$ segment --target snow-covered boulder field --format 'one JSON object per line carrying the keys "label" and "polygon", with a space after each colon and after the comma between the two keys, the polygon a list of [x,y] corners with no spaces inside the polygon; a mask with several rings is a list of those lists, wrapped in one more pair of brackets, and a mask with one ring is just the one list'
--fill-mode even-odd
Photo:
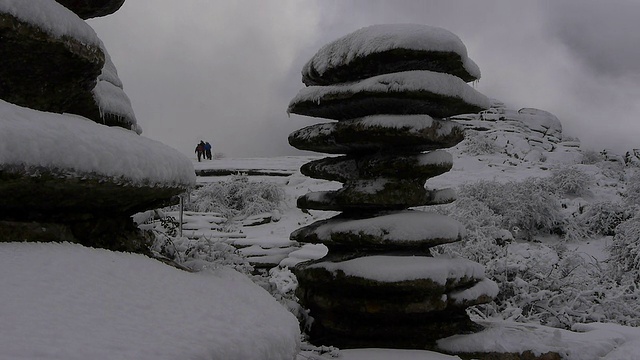
{"label": "snow-covered boulder field", "polygon": [[245,276],[227,268],[212,269],[194,273],[185,272],[138,254],[128,254],[70,244],[0,243],[0,358],[5,359],[23,359],[110,360],[114,359],[161,360],[189,359],[252,360],[294,359],[299,349],[299,327],[296,318],[286,310],[268,293]]}

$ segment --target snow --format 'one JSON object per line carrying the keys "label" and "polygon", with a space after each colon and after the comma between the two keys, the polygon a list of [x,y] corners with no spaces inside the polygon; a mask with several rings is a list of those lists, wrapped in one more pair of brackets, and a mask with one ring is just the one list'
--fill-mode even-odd
{"label": "snow", "polygon": [[310,265],[309,268],[323,268],[334,273],[341,271],[347,276],[354,276],[381,282],[392,282],[409,281],[419,279],[427,279],[444,286],[448,280],[458,280],[466,277],[480,280],[484,278],[484,269],[482,265],[465,259],[448,256],[429,257],[413,256],[395,256],[377,255],[358,258],[335,263],[331,262],[322,262]]}
{"label": "snow", "polygon": [[348,233],[368,235],[379,237],[387,241],[423,241],[427,239],[458,239],[464,236],[464,227],[458,222],[449,217],[440,214],[417,211],[404,211],[370,218],[357,220],[344,220],[334,219],[318,227],[315,231],[320,240],[331,240],[331,233]]}
{"label": "snow", "polygon": [[87,248],[75,244],[0,243],[0,317],[0,359],[156,359],[294,359],[299,347],[298,321],[266,292],[243,275],[226,268],[190,273],[179,270],[140,255]]}
{"label": "snow", "polygon": [[353,125],[366,128],[376,127],[398,129],[408,129],[412,132],[419,132],[425,129],[434,127],[438,128],[436,132],[438,136],[447,136],[455,129],[461,130],[461,127],[457,123],[450,121],[446,121],[434,119],[428,115],[420,114],[422,115],[373,115],[364,117],[359,119],[353,120]]}
{"label": "snow", "polygon": [[37,171],[40,167],[53,171],[62,171],[64,175],[76,173],[80,176],[98,176],[111,178],[116,181],[138,185],[191,187],[195,184],[195,174],[190,160],[176,150],[160,142],[137,135],[135,132],[117,127],[107,127],[76,115],[48,113],[21,107],[0,100],[0,163],[4,166],[14,166],[25,167],[27,171]]}
{"label": "snow", "polygon": [[0,3],[0,13],[7,13],[12,15],[21,20],[37,27],[49,34],[57,38],[61,38],[67,36],[77,40],[88,45],[101,46],[101,42],[92,28],[83,20],[71,11],[58,3],[54,0],[2,0]]}
{"label": "snow", "polygon": [[126,119],[127,123],[131,125],[131,129],[141,135],[142,130],[138,125],[130,100],[124,91],[122,83],[118,76],[117,71],[106,49],[102,46],[103,51],[105,55],[105,62],[101,73],[98,77],[96,85],[92,91],[95,100],[100,112],[101,117],[105,118],[105,114],[109,114]]}
{"label": "snow", "polygon": [[449,297],[453,299],[456,304],[462,304],[468,301],[476,300],[482,296],[485,296],[489,298],[495,298],[499,292],[499,288],[497,284],[493,281],[485,278],[470,288],[449,294]]}
{"label": "snow", "polygon": [[422,91],[426,91],[449,97],[459,98],[465,102],[483,108],[490,108],[491,100],[474,89],[459,78],[449,74],[426,71],[406,71],[394,73],[379,75],[356,82],[346,84],[323,86],[311,86],[301,89],[295,97],[290,101],[288,113],[296,103],[309,102],[320,103],[324,97],[337,96],[343,97],[347,94],[353,94],[363,92],[380,93]]}
{"label": "snow", "polygon": [[370,54],[398,48],[439,52],[453,52],[460,55],[466,70],[476,78],[480,79],[480,71],[477,65],[467,57],[467,49],[459,37],[447,30],[441,28],[419,24],[379,24],[360,29],[322,47],[303,67],[303,74],[309,73],[312,69],[321,75],[329,69],[348,64],[356,59]]}
{"label": "snow", "polygon": [[419,155],[418,160],[419,165],[426,166],[430,165],[453,164],[453,156],[449,152],[442,150],[437,150],[429,152]]}

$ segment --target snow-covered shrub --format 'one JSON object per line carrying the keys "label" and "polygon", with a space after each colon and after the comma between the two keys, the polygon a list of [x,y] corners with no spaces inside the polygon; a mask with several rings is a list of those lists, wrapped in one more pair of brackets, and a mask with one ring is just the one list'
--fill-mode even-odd
{"label": "snow-covered shrub", "polygon": [[584,150],[582,153],[582,158],[581,163],[584,164],[589,165],[598,163],[604,160],[604,157],[599,152],[592,150]]}
{"label": "snow-covered shrub", "polygon": [[214,269],[223,266],[230,267],[244,274],[248,275],[253,271],[253,267],[243,255],[233,246],[221,241],[204,237],[197,239],[190,239],[187,237],[176,237],[157,231],[154,232],[155,240],[152,245],[151,250],[157,256],[169,259],[180,265],[194,271],[201,271],[207,269]]}
{"label": "snow-covered shrub", "polygon": [[625,277],[629,277],[636,281],[640,281],[640,215],[623,222],[615,228],[615,235],[609,248],[611,256],[610,263],[613,274],[618,279]]}
{"label": "snow-covered shrub", "polygon": [[583,171],[573,167],[556,169],[552,170],[552,175],[548,180],[552,189],[562,195],[581,196],[587,193],[588,187],[592,184],[594,180],[593,176],[588,174]]}
{"label": "snow-covered shrub", "polygon": [[272,182],[250,181],[248,177],[244,175],[233,175],[228,181],[214,182],[206,185],[192,192],[190,201],[185,204],[185,210],[204,212],[213,212],[218,213],[229,219],[243,219],[249,216],[270,212],[278,207],[284,199],[284,190],[278,185]]}
{"label": "snow-covered shrub", "polygon": [[591,204],[587,206],[583,213],[579,216],[578,221],[581,226],[588,230],[589,234],[594,235],[611,236],[615,235],[615,228],[624,221],[629,219],[632,215],[630,210],[619,203],[608,201],[604,201]]}
{"label": "snow-covered shrub", "polygon": [[481,181],[461,186],[459,191],[460,197],[466,197],[475,199],[483,203],[495,213],[502,216],[502,227],[511,230],[517,237],[529,239],[537,233],[550,233],[557,230],[557,226],[562,223],[562,216],[557,198],[553,193],[547,182],[536,178],[529,178],[519,182],[510,182],[503,184],[493,181]]}
{"label": "snow-covered shrub", "polygon": [[640,171],[636,171],[629,179],[626,184],[626,187],[623,193],[624,201],[627,205],[638,207],[640,207]]}
{"label": "snow-covered shrub", "polygon": [[495,141],[485,134],[477,131],[465,131],[465,139],[462,145],[462,152],[471,155],[480,155],[495,154],[500,150]]}

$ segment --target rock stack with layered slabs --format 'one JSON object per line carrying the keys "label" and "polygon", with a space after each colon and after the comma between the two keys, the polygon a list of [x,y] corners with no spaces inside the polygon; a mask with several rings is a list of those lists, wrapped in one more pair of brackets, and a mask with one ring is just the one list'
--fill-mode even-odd
{"label": "rock stack with layered slabs", "polygon": [[129,216],[137,212],[163,206],[171,202],[174,197],[195,184],[194,170],[190,160],[175,150],[159,142],[138,135],[141,131],[114,65],[95,32],[82,18],[101,16],[117,10],[122,4],[122,0],[101,1],[3,0],[0,4],[0,134],[0,241],[67,241],[116,250],[147,252],[145,240]]}
{"label": "rock stack with layered slabs", "polygon": [[291,234],[291,239],[304,243],[324,243],[330,250],[324,259],[300,264],[294,269],[299,281],[298,295],[314,320],[310,333],[312,343],[348,347],[429,348],[440,338],[477,329],[466,314],[467,307],[489,301],[498,293],[496,284],[485,278],[483,266],[468,260],[448,257],[431,257],[429,249],[434,246],[459,241],[465,230],[457,221],[442,215],[408,209],[412,207],[446,203],[455,200],[455,193],[449,189],[425,189],[426,180],[449,171],[452,166],[452,155],[440,149],[451,147],[463,140],[462,127],[444,118],[458,114],[477,112],[489,107],[490,101],[466,83],[480,78],[479,68],[467,57],[466,48],[458,37],[446,30],[423,25],[402,25],[377,25],[364,28],[324,46],[303,68],[303,81],[306,85],[290,103],[288,113],[338,120],[303,128],[290,134],[289,143],[298,149],[341,155],[313,161],[302,166],[300,171],[309,177],[343,182],[342,188],[334,191],[308,193],[298,199],[298,207],[305,209],[341,211],[339,215],[298,229]]}

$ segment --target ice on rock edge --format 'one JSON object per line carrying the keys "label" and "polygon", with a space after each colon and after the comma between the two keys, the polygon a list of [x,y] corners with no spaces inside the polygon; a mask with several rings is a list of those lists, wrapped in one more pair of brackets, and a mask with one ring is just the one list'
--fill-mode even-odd
{"label": "ice on rock edge", "polygon": [[312,68],[321,75],[328,69],[347,64],[360,57],[397,48],[406,48],[406,49],[457,53],[463,61],[463,67],[473,76],[479,79],[481,75],[479,67],[468,57],[466,48],[460,38],[446,29],[419,24],[379,24],[360,29],[322,47],[303,67],[303,74],[308,72]]}
{"label": "ice on rock edge", "polygon": [[0,164],[7,165],[24,166],[27,170],[41,167],[88,174],[95,174],[135,184],[146,185],[192,187],[195,183],[195,173],[190,160],[178,151],[160,142],[137,135],[135,132],[117,127],[107,127],[76,115],[48,113],[18,106],[0,100]]}
{"label": "ice on rock edge", "polygon": [[366,92],[377,93],[386,93],[416,91],[426,91],[449,97],[459,98],[465,102],[483,108],[488,108],[492,105],[490,99],[474,89],[458,77],[444,73],[416,70],[379,75],[356,82],[347,84],[320,86],[311,86],[301,89],[289,104],[288,114],[295,104],[305,102],[320,103],[323,98],[331,95]]}
{"label": "ice on rock edge", "polygon": [[74,13],[55,1],[51,0],[2,0],[0,3],[0,13],[8,13],[23,21],[35,26],[53,36],[59,38],[67,36],[88,45],[101,46],[101,42],[93,29],[83,20]]}
{"label": "ice on rock edge", "polygon": [[335,274],[339,271],[348,276],[352,276],[380,282],[394,282],[409,281],[421,279],[427,279],[444,286],[448,280],[459,280],[465,278],[481,280],[485,278],[484,266],[466,259],[453,257],[445,255],[436,257],[410,256],[394,256],[378,255],[357,258],[340,262],[321,262],[307,266],[309,269],[316,268],[322,268]]}
{"label": "ice on rock edge", "polygon": [[422,241],[426,239],[457,239],[463,237],[465,233],[465,229],[458,221],[440,214],[415,211],[404,211],[375,217],[357,220],[337,220],[319,226],[315,231],[320,240],[330,240],[332,232],[362,234],[380,237],[385,240],[390,241]]}

